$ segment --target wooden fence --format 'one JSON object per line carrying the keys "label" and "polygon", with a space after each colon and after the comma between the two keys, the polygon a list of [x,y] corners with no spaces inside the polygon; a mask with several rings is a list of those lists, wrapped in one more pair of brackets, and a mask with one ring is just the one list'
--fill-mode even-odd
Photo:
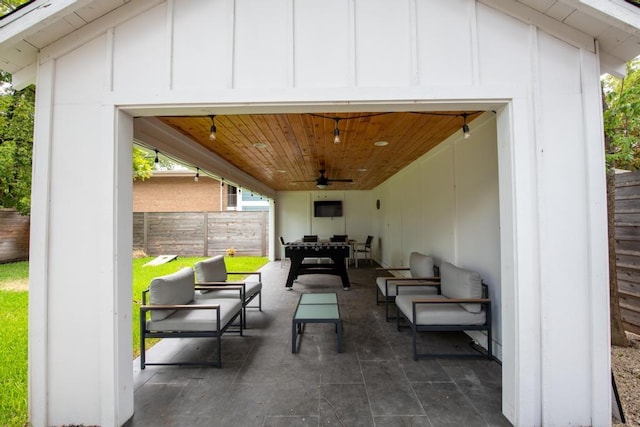
{"label": "wooden fence", "polygon": [[0,209],[0,263],[28,260],[29,254],[30,217],[21,215],[16,211],[12,209]]}
{"label": "wooden fence", "polygon": [[629,173],[616,174],[615,209],[615,231],[618,287],[620,307],[624,326],[627,331],[640,334],[640,171]]}
{"label": "wooden fence", "polygon": [[141,250],[150,256],[155,256],[173,254],[184,256],[211,256],[225,253],[227,249],[234,248],[236,255],[261,256],[268,256],[268,212],[264,211],[257,212],[192,212],[170,213],[153,213],[149,212],[133,214],[133,250]]}

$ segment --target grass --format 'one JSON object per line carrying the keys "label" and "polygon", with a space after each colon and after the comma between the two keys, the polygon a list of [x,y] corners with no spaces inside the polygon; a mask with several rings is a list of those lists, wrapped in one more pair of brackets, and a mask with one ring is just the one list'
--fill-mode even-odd
{"label": "grass", "polygon": [[22,262],[17,262],[5,264],[0,264],[0,283],[12,281],[24,280],[28,278],[28,270],[29,266],[28,262],[24,261]]}
{"label": "grass", "polygon": [[[27,336],[28,326],[28,291],[16,291],[0,290],[0,406],[0,426],[25,426],[28,417],[27,394],[27,352],[28,340]],[[14,270],[22,270],[22,267],[9,266],[10,264],[0,265],[0,281],[15,281],[21,278]]]}
{"label": "grass", "polygon": [[[3,284],[28,280],[28,262],[17,262],[6,264],[0,264],[0,426],[19,427],[28,425],[27,383],[28,319],[28,290],[15,290],[11,287],[5,288]],[[170,274],[184,267],[191,267],[198,261],[207,258],[199,257],[186,257],[159,266],[147,267],[142,266],[153,258],[138,258],[133,260],[133,281],[132,286],[133,298],[132,317],[133,339],[133,354],[136,358],[139,353],[139,308],[142,292],[154,277]],[[224,257],[228,271],[256,271],[268,261],[266,257]],[[239,280],[239,276],[232,276],[230,280]],[[153,343],[149,339],[147,346]]]}

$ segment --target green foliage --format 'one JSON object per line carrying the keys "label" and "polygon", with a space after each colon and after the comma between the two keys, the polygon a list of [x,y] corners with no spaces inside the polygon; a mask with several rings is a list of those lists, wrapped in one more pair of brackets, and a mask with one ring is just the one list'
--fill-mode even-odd
{"label": "green foliage", "polygon": [[28,405],[27,401],[28,385],[27,351],[28,343],[28,291],[17,292],[0,290],[0,337],[0,401],[0,426],[26,426],[28,419]]}
{"label": "green foliage", "polygon": [[134,146],[133,149],[132,159],[133,167],[133,180],[139,179],[143,180],[147,179],[151,177],[154,164],[154,159],[149,156],[147,152],[141,149]]}
{"label": "green foliage", "polygon": [[602,82],[604,95],[604,129],[608,147],[606,158],[608,167],[635,170],[640,169],[640,146],[639,142],[640,134],[640,60],[636,59],[627,63],[627,75],[623,80],[610,76],[605,77]]}
{"label": "green foliage", "polygon": [[2,16],[11,12],[21,5],[26,3],[31,0],[2,0],[0,3],[0,16]]}
{"label": "green foliage", "polygon": [[22,215],[28,215],[30,211],[31,183],[31,166],[34,116],[35,88],[30,86],[20,91],[13,90],[7,83],[10,79],[9,75],[5,73],[0,73],[0,80],[5,84],[0,94],[0,207],[17,209]]}

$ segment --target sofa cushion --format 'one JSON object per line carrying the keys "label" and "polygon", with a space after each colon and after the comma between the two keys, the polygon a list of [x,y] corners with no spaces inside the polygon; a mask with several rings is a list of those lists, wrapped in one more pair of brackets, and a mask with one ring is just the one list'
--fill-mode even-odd
{"label": "sofa cushion", "polygon": [[427,281],[410,281],[395,279],[391,277],[376,277],[376,284],[382,295],[386,297],[393,297],[397,295],[397,289],[396,284],[411,284],[411,286],[401,286],[401,293],[412,294],[417,294],[434,295],[438,293],[438,286],[419,286]]}
{"label": "sofa cushion", "polygon": [[[159,277],[152,279],[149,288],[149,302],[151,305],[180,304],[188,304],[194,300],[194,280],[193,269],[186,267],[177,272],[169,275]],[[151,320],[161,320],[173,314],[176,310],[151,310]]]}
{"label": "sofa cushion", "polygon": [[[174,315],[167,318],[159,320],[152,320],[147,323],[147,329],[151,331],[216,331],[218,327],[216,314],[216,310],[202,309],[200,310],[177,310]],[[239,299],[223,298],[221,299],[201,299],[194,302],[194,305],[199,305],[220,304],[220,321],[219,327],[222,328],[234,318],[242,309],[242,305]]]}
{"label": "sofa cushion", "polygon": [[485,312],[474,313],[467,310],[458,304],[416,304],[416,318],[415,323],[413,317],[413,300],[422,298],[437,299],[447,299],[445,296],[439,295],[425,297],[424,295],[406,295],[401,293],[395,300],[398,308],[407,318],[411,322],[417,325],[482,325],[486,323]]}
{"label": "sofa cushion", "polygon": [[197,282],[223,282],[227,280],[227,272],[223,255],[218,255],[203,261],[198,262],[194,264],[194,268]]}
{"label": "sofa cushion", "polygon": [[416,252],[412,252],[410,255],[409,264],[411,277],[434,277],[434,265],[432,257]]}
{"label": "sofa cushion", "polygon": [[[443,262],[440,267],[441,285],[441,294],[448,298],[482,298],[482,280],[479,274],[475,272],[457,267],[447,262]],[[482,308],[481,304],[472,304],[466,303],[461,305],[468,311],[472,313],[480,313]]]}

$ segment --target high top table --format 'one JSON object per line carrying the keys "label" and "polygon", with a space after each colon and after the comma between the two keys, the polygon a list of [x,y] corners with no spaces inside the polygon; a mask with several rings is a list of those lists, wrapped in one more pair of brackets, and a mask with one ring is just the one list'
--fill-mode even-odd
{"label": "high top table", "polygon": [[306,293],[301,295],[292,320],[292,353],[297,353],[297,340],[298,334],[302,334],[306,323],[335,323],[337,338],[337,352],[342,353],[342,324],[340,316],[336,293]]}

